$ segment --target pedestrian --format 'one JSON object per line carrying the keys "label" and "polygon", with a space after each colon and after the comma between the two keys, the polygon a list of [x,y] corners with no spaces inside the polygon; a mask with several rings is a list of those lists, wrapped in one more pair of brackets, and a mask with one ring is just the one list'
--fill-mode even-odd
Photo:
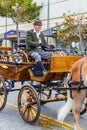
{"label": "pedestrian", "polygon": [[78,51],[74,50],[73,55],[77,56],[78,55]]}
{"label": "pedestrian", "polygon": [[42,24],[41,20],[38,19],[34,21],[33,26],[33,30],[27,32],[26,38],[27,46],[29,54],[30,55],[31,55],[33,59],[34,59],[36,63],[39,67],[43,74],[47,73],[46,72],[46,71],[42,63],[42,59],[47,60],[49,61],[50,59],[51,53],[45,52],[46,51],[42,48],[44,48],[48,46],[43,34],[42,34],[41,30],[42,26]]}

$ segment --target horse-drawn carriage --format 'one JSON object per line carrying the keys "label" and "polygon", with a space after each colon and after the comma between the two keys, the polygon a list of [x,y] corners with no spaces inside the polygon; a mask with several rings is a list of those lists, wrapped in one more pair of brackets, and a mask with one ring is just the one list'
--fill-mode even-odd
{"label": "horse-drawn carriage", "polygon": [[[35,123],[38,119],[40,114],[41,105],[43,105],[46,103],[50,102],[67,100],[67,89],[64,85],[64,82],[69,71],[73,64],[78,60],[82,58],[81,56],[62,56],[58,53],[51,57],[50,63],[49,63],[46,61],[42,61],[44,65],[47,70],[47,72],[44,76],[39,69],[36,65],[34,61],[30,61],[26,52],[21,51],[20,53],[12,54],[8,53],[2,54],[1,52],[0,57],[0,110],[1,110],[5,107],[7,99],[7,96],[10,91],[14,91],[19,90],[18,99],[18,107],[20,114],[25,121],[31,124]],[[15,89],[14,83],[19,81],[23,83],[23,82],[27,81],[27,84],[23,85],[22,85],[21,89]],[[0,47],[0,50],[8,51],[12,51],[10,47]],[[81,112],[82,113],[86,112],[85,105]],[[52,96],[52,92],[54,91],[54,93]]]}

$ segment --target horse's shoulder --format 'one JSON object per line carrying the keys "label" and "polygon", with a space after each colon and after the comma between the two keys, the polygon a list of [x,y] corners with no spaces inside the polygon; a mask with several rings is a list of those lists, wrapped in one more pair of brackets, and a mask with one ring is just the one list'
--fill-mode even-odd
{"label": "horse's shoulder", "polygon": [[77,61],[72,65],[71,70],[72,71],[78,71],[79,67],[80,68],[83,58],[81,58],[81,59]]}

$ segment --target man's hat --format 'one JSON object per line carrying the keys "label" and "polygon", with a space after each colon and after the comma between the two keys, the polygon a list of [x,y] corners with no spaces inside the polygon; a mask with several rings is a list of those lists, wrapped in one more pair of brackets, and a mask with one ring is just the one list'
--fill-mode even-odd
{"label": "man's hat", "polygon": [[33,25],[37,25],[42,26],[42,24],[41,20],[38,19],[34,21]]}

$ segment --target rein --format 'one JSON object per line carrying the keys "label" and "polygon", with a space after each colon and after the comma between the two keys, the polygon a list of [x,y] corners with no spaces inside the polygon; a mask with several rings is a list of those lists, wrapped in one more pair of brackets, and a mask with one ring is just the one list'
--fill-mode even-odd
{"label": "rein", "polygon": [[[68,83],[68,84],[70,87],[70,88],[67,88],[67,90],[78,90],[79,91],[83,89],[87,89],[87,85],[86,87],[83,83],[85,82],[81,81],[80,82],[78,81],[71,81],[71,79]],[[78,85],[78,88],[72,88],[71,89],[71,85]],[[81,87],[82,86],[84,87]]]}

